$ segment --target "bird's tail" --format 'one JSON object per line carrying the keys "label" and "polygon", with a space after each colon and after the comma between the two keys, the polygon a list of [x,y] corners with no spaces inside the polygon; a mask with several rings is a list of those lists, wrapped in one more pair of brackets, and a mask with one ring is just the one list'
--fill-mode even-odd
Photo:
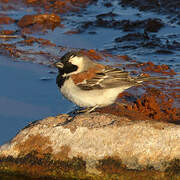
{"label": "bird's tail", "polygon": [[147,77],[143,76],[139,75],[141,76],[136,77],[136,82],[139,83],[150,81],[157,80],[170,80],[174,79],[174,80],[178,79],[178,76],[172,77],[167,77],[157,76],[153,76]]}

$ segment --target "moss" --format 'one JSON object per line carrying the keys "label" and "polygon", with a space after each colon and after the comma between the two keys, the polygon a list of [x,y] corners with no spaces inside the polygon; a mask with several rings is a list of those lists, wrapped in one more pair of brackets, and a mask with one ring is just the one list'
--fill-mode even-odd
{"label": "moss", "polygon": [[[50,177],[36,178],[35,179],[25,175],[19,174],[12,172],[14,173],[10,172],[2,172],[4,173],[0,173],[0,179],[3,180],[55,180],[55,178]],[[67,180],[63,178],[62,180]]]}
{"label": "moss", "polygon": [[109,173],[113,174],[114,173],[120,173],[122,168],[122,164],[121,160],[109,157],[105,158],[107,159],[103,159],[99,161],[99,164],[97,168],[102,171],[109,174]]}
{"label": "moss", "polygon": [[137,170],[127,169],[125,165],[122,164],[122,161],[115,157],[114,158],[110,157],[108,157],[99,161],[99,166],[98,164],[97,169],[101,171],[103,175],[102,174],[103,178],[101,179],[110,179],[129,180],[133,179],[144,180],[176,180],[180,179],[180,160],[175,160],[171,162],[169,168],[165,171],[167,172],[162,172],[154,170],[154,168],[150,166],[143,170]]}
{"label": "moss", "polygon": [[167,175],[171,176],[175,175],[179,176],[179,180],[180,178],[180,159],[173,159],[175,160],[171,161],[171,163],[170,163],[168,168],[166,168],[166,171],[165,171]]}
{"label": "moss", "polygon": [[45,179],[52,180],[55,178],[66,180],[67,179],[72,180],[70,179],[79,180],[83,179],[86,180],[107,180],[111,179],[128,180],[134,179],[143,180],[176,180],[180,179],[180,160],[173,160],[168,167],[165,172],[160,172],[153,169],[153,167],[147,167],[147,169],[139,171],[135,170],[128,170],[121,160],[115,157],[114,158],[108,157],[99,161],[99,163],[96,168],[101,171],[101,175],[89,174],[86,170],[86,162],[79,157],[71,159],[61,160],[55,160],[57,161],[52,160],[52,156],[50,153],[44,154],[44,158],[40,158],[35,150],[23,157],[14,158],[11,156],[4,158],[0,158],[0,179],[5,180],[15,179],[21,180],[35,178],[38,180]]}
{"label": "moss", "polygon": [[67,160],[58,160],[56,161],[52,160],[52,156],[50,153],[44,154],[43,155],[44,158],[41,158],[36,151],[31,151],[33,152],[29,153],[24,156],[16,158],[14,158],[11,156],[0,158],[0,173],[11,174],[13,174],[13,176],[17,176],[21,175],[29,177],[37,178],[46,177],[61,177],[70,179],[71,178],[83,176],[85,175],[86,163],[80,158],[75,158]]}

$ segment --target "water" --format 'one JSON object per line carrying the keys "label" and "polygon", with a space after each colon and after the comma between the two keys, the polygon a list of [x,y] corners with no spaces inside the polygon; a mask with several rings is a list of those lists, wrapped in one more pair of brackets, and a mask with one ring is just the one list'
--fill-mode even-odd
{"label": "water", "polygon": [[29,123],[35,120],[39,120],[48,116],[53,116],[57,115],[61,113],[65,113],[71,110],[74,105],[64,98],[59,91],[56,85],[56,73],[48,73],[55,70],[55,69],[36,64],[25,62],[16,62],[3,56],[0,56],[0,80],[1,84],[0,93],[0,120],[1,124],[0,129],[0,144],[2,144],[9,140],[16,135],[16,133]]}
{"label": "water", "polygon": [[[159,14],[155,12],[148,11],[144,12],[139,11],[138,9],[129,7],[127,8],[122,7],[116,0],[112,2],[113,6],[108,8],[102,5],[103,1],[99,0],[97,3],[89,6],[85,9],[77,13],[70,13],[63,15],[62,14],[63,20],[62,24],[65,26],[62,28],[58,27],[52,31],[50,29],[46,35],[38,34],[37,37],[45,38],[50,40],[57,45],[68,47],[90,49],[105,50],[113,54],[118,54],[123,55],[125,54],[138,61],[144,62],[151,61],[157,64],[166,64],[173,68],[176,72],[180,72],[179,66],[180,64],[180,45],[175,45],[174,42],[180,42],[180,25],[177,23],[172,23],[171,20],[175,16],[169,17],[165,14]],[[106,28],[97,25],[97,16],[99,15],[111,13],[111,12],[117,15],[115,17],[107,16],[108,17],[102,16],[104,20],[105,19],[110,20],[111,18],[116,21],[129,20],[130,22],[141,21],[149,19],[160,19],[164,26],[157,32],[148,32],[148,37],[154,37],[156,45],[152,47],[147,47],[143,46],[144,41],[135,39],[136,40],[128,41],[124,40],[123,42],[119,43],[115,42],[116,38],[125,36],[129,34],[138,33],[143,33],[145,28],[143,26],[135,27],[130,31],[124,31],[122,27],[115,27],[115,26]],[[79,30],[82,32],[75,34],[65,34],[70,30]],[[162,53],[158,53],[159,50],[170,50],[173,54]],[[90,21],[90,25],[83,29],[82,26]],[[131,48],[132,45],[135,48]]]}

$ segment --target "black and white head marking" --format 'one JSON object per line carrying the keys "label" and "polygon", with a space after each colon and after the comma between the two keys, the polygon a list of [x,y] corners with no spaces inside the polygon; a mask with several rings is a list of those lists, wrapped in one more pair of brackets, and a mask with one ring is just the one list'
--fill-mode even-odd
{"label": "black and white head marking", "polygon": [[65,55],[61,57],[61,62],[64,64],[68,62],[69,62],[70,58],[71,60],[72,58],[78,56],[76,57],[81,57],[82,55],[80,52],[72,51],[65,54]]}
{"label": "black and white head marking", "polygon": [[77,63],[75,62],[74,64],[73,61],[74,57],[76,62],[77,61],[79,57],[80,59],[82,55],[81,54],[81,53],[73,51],[72,51],[67,53],[63,56],[62,56],[59,63],[63,64],[62,65],[62,67],[58,67],[58,63],[56,63],[59,71],[59,74],[63,76],[67,76],[78,70],[78,68],[79,68]]}
{"label": "black and white head marking", "polygon": [[58,69],[59,73],[56,80],[57,85],[60,87],[63,85],[65,80],[69,78],[69,74],[70,75],[76,72],[76,73],[78,72],[78,68],[79,68],[78,64],[75,63],[78,62],[79,59],[77,59],[82,57],[81,53],[73,51],[70,52],[66,53],[65,55],[61,57],[60,61],[56,63],[56,65]]}

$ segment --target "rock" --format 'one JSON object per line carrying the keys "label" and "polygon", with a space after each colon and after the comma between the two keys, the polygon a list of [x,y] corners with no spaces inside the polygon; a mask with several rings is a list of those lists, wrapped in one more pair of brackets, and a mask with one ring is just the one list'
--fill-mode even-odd
{"label": "rock", "polygon": [[[90,114],[82,114],[78,115],[73,118],[66,114],[61,115],[54,117],[49,117],[45,119],[37,121],[29,125],[20,131],[10,142],[5,144],[0,147],[0,170],[3,171],[7,170],[14,172],[14,171],[26,174],[30,174],[37,177],[41,176],[62,177],[73,177],[82,178],[90,176],[95,179],[99,177],[103,178],[108,177],[110,178],[113,173],[117,177],[124,177],[128,176],[133,178],[135,174],[137,175],[141,172],[153,173],[153,177],[159,173],[164,177],[169,175],[169,172],[173,172],[173,175],[180,179],[180,126],[174,124],[152,121],[132,121],[127,118],[114,116],[109,114],[92,113]],[[138,171],[131,171],[133,170],[140,170]]]}
{"label": "rock", "polygon": [[27,27],[34,24],[40,24],[44,25],[48,27],[60,25],[60,21],[61,21],[59,16],[55,14],[39,14],[37,15],[26,15],[21,18],[18,23],[18,27],[19,26],[22,28]]}
{"label": "rock", "polygon": [[14,23],[14,21],[11,17],[5,16],[1,16],[0,14],[0,24],[10,24]]}

